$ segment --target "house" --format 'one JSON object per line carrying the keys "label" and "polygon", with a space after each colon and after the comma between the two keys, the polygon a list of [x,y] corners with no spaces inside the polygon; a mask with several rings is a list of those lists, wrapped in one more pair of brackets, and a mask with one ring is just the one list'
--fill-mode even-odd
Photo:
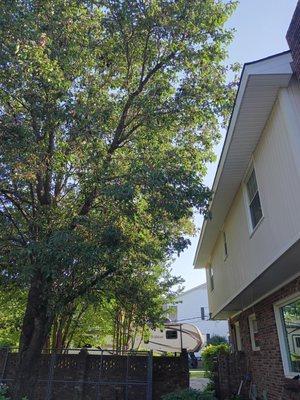
{"label": "house", "polygon": [[210,312],[215,320],[227,318],[229,322],[232,352],[226,363],[219,363],[220,388],[220,398],[224,398],[233,392],[237,392],[240,385],[246,396],[252,392],[252,398],[273,400],[290,399],[300,399],[300,342],[300,82],[300,5],[299,2],[286,38],[292,50],[249,63],[244,66],[223,149],[213,185],[213,197],[210,207],[212,218],[204,221],[194,261],[195,268],[206,268]]}
{"label": "house", "polygon": [[229,331],[227,321],[211,320],[209,313],[207,291],[207,284],[204,283],[180,294],[177,299],[177,304],[172,309],[173,313],[169,316],[172,321],[186,323],[190,323],[198,327],[202,334],[205,340],[205,345],[215,335],[223,337],[227,340]]}

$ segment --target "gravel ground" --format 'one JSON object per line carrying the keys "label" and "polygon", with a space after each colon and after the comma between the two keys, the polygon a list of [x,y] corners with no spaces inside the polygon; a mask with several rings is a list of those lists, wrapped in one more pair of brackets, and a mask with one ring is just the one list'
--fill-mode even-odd
{"label": "gravel ground", "polygon": [[190,386],[192,389],[203,390],[209,382],[209,379],[207,378],[198,378],[194,379],[190,379]]}

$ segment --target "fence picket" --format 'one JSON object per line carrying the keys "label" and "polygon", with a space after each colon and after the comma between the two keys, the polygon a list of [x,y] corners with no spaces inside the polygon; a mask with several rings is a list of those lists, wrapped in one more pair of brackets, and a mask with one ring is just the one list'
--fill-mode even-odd
{"label": "fence picket", "polygon": [[56,353],[52,353],[49,365],[49,371],[48,376],[46,389],[46,393],[45,400],[51,400],[52,390],[54,373],[54,369],[56,361]]}

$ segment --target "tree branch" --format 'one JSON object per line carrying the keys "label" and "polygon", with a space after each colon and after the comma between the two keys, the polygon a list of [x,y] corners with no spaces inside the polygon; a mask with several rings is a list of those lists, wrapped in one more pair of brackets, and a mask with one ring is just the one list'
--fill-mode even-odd
{"label": "tree branch", "polygon": [[[126,120],[130,109],[134,101],[142,92],[147,84],[156,73],[165,66],[166,63],[176,56],[176,52],[174,51],[158,63],[149,71],[145,77],[140,83],[137,89],[129,95],[127,101],[126,101],[118,123],[115,132],[114,138],[109,148],[108,152],[108,156],[105,163],[108,167],[112,158],[113,153],[118,149],[124,139],[128,140],[128,136],[122,136],[126,127]],[[97,195],[97,189],[95,186],[90,193],[86,196],[85,201],[80,210],[78,215],[83,216],[88,214]],[[143,125],[140,122],[138,126]],[[72,225],[73,229],[76,225]],[[135,126],[134,130],[138,129]]]}
{"label": "tree branch", "polygon": [[22,240],[24,246],[28,245],[27,244],[27,240],[26,242],[25,238],[22,233],[18,225],[15,221],[10,212],[6,206],[2,199],[0,199],[1,203],[7,214],[0,210],[0,213],[5,216],[8,217],[17,230]]}
{"label": "tree branch", "polygon": [[20,203],[13,197],[8,193],[3,193],[3,194],[7,200],[11,202],[19,211],[22,215],[26,221],[27,222],[31,221],[30,220],[30,217],[28,215],[23,209]]}

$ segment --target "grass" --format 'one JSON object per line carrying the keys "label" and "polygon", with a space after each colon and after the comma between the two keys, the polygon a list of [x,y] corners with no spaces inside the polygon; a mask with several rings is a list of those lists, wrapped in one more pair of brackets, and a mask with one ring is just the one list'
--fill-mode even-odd
{"label": "grass", "polygon": [[203,378],[205,377],[205,371],[201,370],[194,369],[196,370],[192,370],[188,371],[190,372],[190,379],[194,379]]}

